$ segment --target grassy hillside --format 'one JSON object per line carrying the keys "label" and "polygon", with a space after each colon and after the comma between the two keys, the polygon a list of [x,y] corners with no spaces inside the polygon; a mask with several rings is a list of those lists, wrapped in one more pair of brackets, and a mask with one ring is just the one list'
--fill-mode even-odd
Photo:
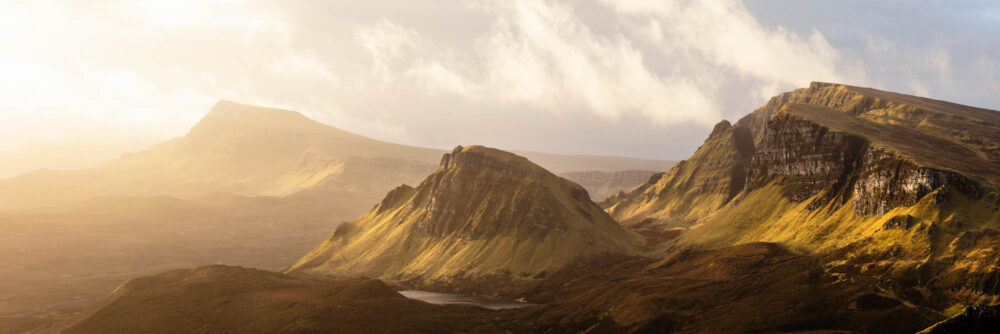
{"label": "grassy hillside", "polygon": [[541,277],[578,257],[602,253],[633,253],[641,244],[639,237],[619,226],[591,200],[582,187],[552,174],[522,157],[490,148],[473,146],[464,148],[460,147],[443,157],[441,167],[416,187],[402,186],[390,192],[380,204],[356,221],[341,226],[326,240],[292,267],[290,271],[350,275],[362,275],[387,279],[409,280],[424,283],[484,279],[503,281]]}
{"label": "grassy hillside", "polygon": [[745,182],[747,165],[753,153],[752,138],[745,127],[732,127],[728,121],[717,124],[706,142],[688,159],[680,162],[660,177],[629,192],[607,199],[604,203],[610,213],[623,224],[637,228],[687,227],[693,225],[701,218],[709,215],[726,203],[742,190]]}
{"label": "grassy hillside", "polygon": [[608,201],[609,211],[623,221],[678,222],[671,238],[660,246],[661,250],[692,248],[710,249],[757,242],[778,242],[799,253],[823,255],[825,273],[839,275],[868,275],[882,279],[878,287],[888,294],[944,312],[959,304],[996,303],[1000,292],[994,286],[998,271],[991,263],[998,257],[996,232],[1000,225],[1000,197],[996,191],[1000,161],[993,154],[994,143],[1000,142],[1000,112],[845,85],[816,83],[806,88],[779,95],[731,128],[746,128],[752,138],[742,173],[730,174],[730,181],[746,180],[733,192],[702,186],[686,193],[675,190],[713,183],[693,178],[729,165],[734,149],[720,144],[717,130],[690,160],[677,165],[656,184],[642,187]]}

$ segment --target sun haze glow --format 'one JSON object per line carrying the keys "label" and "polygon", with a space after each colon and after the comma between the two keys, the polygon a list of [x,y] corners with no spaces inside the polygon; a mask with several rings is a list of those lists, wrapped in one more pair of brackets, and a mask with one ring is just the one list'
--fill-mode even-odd
{"label": "sun haze glow", "polygon": [[[842,9],[820,4],[795,4],[797,16],[777,15],[785,8],[768,2],[730,0],[711,2],[679,1],[461,1],[446,7],[432,1],[338,1],[334,2],[107,0],[83,3],[68,1],[2,1],[0,10],[0,156],[12,162],[29,145],[67,146],[90,142],[101,153],[83,164],[92,164],[184,133],[219,99],[297,110],[326,123],[374,138],[422,146],[445,147],[472,142],[519,149],[677,159],[691,152],[719,118],[737,119],[779,92],[819,81],[843,82],[960,101],[985,107],[1000,106],[994,91],[1000,77],[1000,43],[994,37],[1000,29],[994,4],[967,4],[936,12],[935,4],[910,15],[898,15],[884,8],[872,8],[861,19],[845,13],[865,3],[848,0]],[[902,35],[891,26],[915,26],[928,37],[919,41]],[[15,171],[41,167],[72,167],[35,159]]]}

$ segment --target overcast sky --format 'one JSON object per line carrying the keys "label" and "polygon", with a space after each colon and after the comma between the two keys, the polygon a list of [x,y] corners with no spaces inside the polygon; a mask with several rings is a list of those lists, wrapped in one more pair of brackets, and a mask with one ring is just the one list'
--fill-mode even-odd
{"label": "overcast sky", "polygon": [[415,145],[447,148],[461,143],[550,152],[598,154],[674,159],[687,158],[719,119],[738,119],[778,93],[820,81],[841,82],[920,95],[1000,110],[1000,5],[995,1],[728,1],[630,0],[554,1],[511,0],[442,2],[438,0],[292,1],[213,0],[77,1],[0,1],[0,153],[12,152],[31,143],[105,141],[152,142],[182,135],[219,99],[297,110],[324,123],[378,139]]}

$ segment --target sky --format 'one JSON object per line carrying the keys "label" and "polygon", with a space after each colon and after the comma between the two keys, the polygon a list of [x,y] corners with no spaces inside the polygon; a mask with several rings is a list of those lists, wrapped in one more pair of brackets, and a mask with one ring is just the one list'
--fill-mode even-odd
{"label": "sky", "polygon": [[682,159],[694,151],[720,119],[736,120],[780,92],[806,86],[812,81],[839,82],[913,94],[1000,110],[1000,5],[996,1],[586,0],[575,1],[481,0],[446,2],[425,0],[307,1],[197,0],[0,1],[0,158],[43,147],[70,147],[80,153],[89,145],[110,156],[184,134],[220,99],[299,111],[321,122],[373,138],[405,144],[442,148],[472,144],[546,152]]}

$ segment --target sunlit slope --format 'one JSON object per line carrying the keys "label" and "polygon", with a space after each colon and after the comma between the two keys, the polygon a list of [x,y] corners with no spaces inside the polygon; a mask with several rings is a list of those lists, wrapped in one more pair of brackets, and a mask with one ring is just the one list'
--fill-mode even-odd
{"label": "sunlit slope", "polygon": [[[707,188],[688,193],[648,190],[655,185],[645,185],[609,204],[611,213],[626,222],[637,212],[652,220],[673,220],[679,211],[691,226],[669,245],[714,248],[760,241],[783,243],[797,252],[831,254],[827,269],[835,272],[881,275],[904,286],[922,286],[931,290],[891,290],[941,308],[951,300],[969,302],[994,300],[1000,290],[992,283],[1000,272],[994,265],[982,265],[997,258],[995,230],[1000,227],[1000,204],[997,187],[1000,176],[1000,162],[995,155],[996,143],[1000,143],[1000,112],[869,89],[833,84],[816,83],[806,88],[776,96],[770,102],[738,122],[734,129],[747,128],[754,140],[743,174],[734,174],[730,180],[745,179],[742,188],[720,199],[724,192]],[[711,139],[688,161],[701,162],[693,171],[728,165],[727,155],[714,153],[712,159],[701,159],[702,153],[723,152]],[[683,162],[664,177],[685,171]],[[646,209],[682,207],[680,211]]]}
{"label": "sunlit slope", "polygon": [[[1000,129],[993,121],[1000,120],[997,112],[897,94],[839,85],[814,84],[809,88],[780,95],[738,124],[752,126],[750,120],[763,114],[769,116],[758,128],[754,155],[749,166],[745,189],[729,206],[704,220],[704,225],[687,233],[680,239],[685,242],[726,244],[753,241],[778,241],[802,249],[817,250],[843,246],[867,238],[874,238],[881,247],[931,247],[931,231],[952,237],[974,227],[998,227],[996,180],[1000,179],[1000,162],[989,157],[991,142],[1000,142],[1000,131],[971,142],[960,134],[971,129]],[[948,131],[929,126],[947,120],[954,128]],[[902,229],[886,228],[901,219],[907,221]],[[922,232],[910,229],[929,226],[935,227]]]}
{"label": "sunlit slope", "polygon": [[937,291],[953,291],[948,295],[964,302],[995,301],[998,291],[995,287],[996,268],[981,261],[997,257],[995,238],[990,237],[1000,225],[995,175],[990,162],[973,153],[975,148],[947,137],[930,135],[896,123],[883,123],[851,116],[844,111],[814,105],[786,104],[771,116],[760,134],[744,192],[723,208],[703,220],[703,224],[681,235],[678,244],[718,247],[756,241],[782,242],[801,252],[822,252],[836,250],[837,257],[829,265],[839,271],[884,275],[907,285],[924,285]]}
{"label": "sunlit slope", "polygon": [[[994,190],[1000,177],[1000,159],[993,154],[1000,136],[1000,112],[882,91],[836,84],[814,83],[809,87],[776,96],[764,106],[742,119],[726,134],[721,124],[692,157],[674,167],[657,182],[644,185],[606,202],[609,212],[627,225],[645,221],[688,226],[710,220],[719,209],[737,210],[744,199],[758,190],[779,192],[781,198],[793,203],[804,203],[809,214],[824,206],[834,210],[847,206],[858,217],[883,215],[897,208],[914,206],[929,194],[938,192],[939,202],[950,195],[967,197],[986,206],[995,204],[997,197]],[[782,205],[776,197],[769,205],[752,209],[761,210]]]}
{"label": "sunlit slope", "polygon": [[654,227],[685,227],[693,225],[697,220],[720,208],[742,190],[746,179],[746,168],[753,153],[752,139],[748,130],[743,127],[734,127],[726,120],[716,125],[709,137],[690,159],[679,162],[663,175],[635,188],[628,193],[624,193],[608,199],[604,203],[608,211],[623,224],[637,228]]}
{"label": "sunlit slope", "polygon": [[445,282],[462,279],[474,279],[489,276],[501,280],[529,278],[554,270],[574,259],[592,254],[607,253],[634,253],[641,242],[638,236],[619,225],[590,200],[586,190],[576,184],[561,178],[517,155],[480,146],[459,147],[443,157],[440,167],[416,187],[402,186],[392,191],[371,211],[352,223],[342,225],[325,241],[295,264],[289,270],[342,275],[355,275],[422,282]]}
{"label": "sunlit slope", "polygon": [[[383,164],[389,159],[396,164],[405,165],[433,161],[440,151],[386,143],[355,135],[311,120],[296,112],[256,107],[221,101],[186,136],[162,143],[146,151],[128,155],[100,167],[74,171],[57,171],[43,170],[0,182],[0,208],[52,206],[96,196],[125,195],[169,195],[187,197],[216,192],[227,192],[245,196],[286,195],[330,181],[352,165]],[[408,175],[399,175],[396,183],[413,180],[434,166],[428,163],[427,169]]]}

